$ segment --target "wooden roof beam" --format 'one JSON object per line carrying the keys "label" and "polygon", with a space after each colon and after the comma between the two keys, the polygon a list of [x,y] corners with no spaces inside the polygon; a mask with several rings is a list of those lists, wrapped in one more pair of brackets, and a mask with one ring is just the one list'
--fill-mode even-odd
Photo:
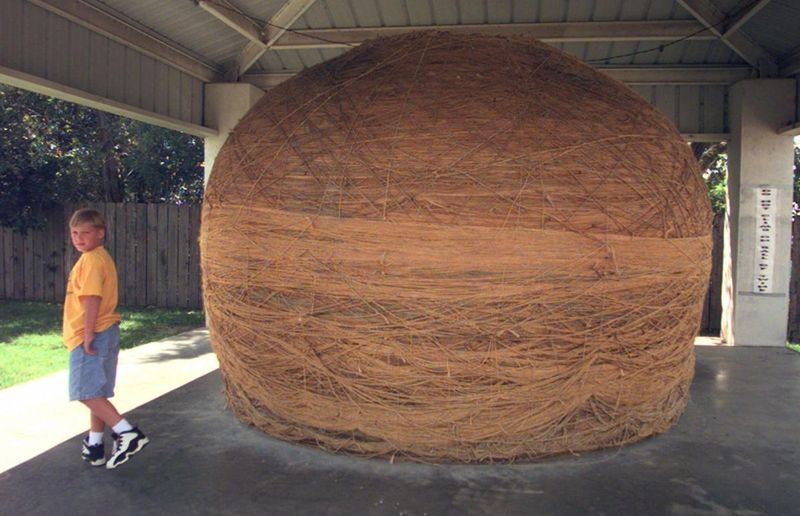
{"label": "wooden roof beam", "polygon": [[723,39],[727,38],[735,32],[771,1],[772,0],[756,0],[749,8],[743,10],[725,27],[725,31],[722,35]]}
{"label": "wooden roof beam", "polygon": [[420,30],[433,29],[455,32],[479,32],[484,34],[507,35],[529,35],[549,43],[617,41],[665,41],[687,37],[694,40],[717,39],[706,31],[694,34],[703,29],[703,25],[696,20],[665,20],[663,21],[625,21],[486,24],[358,28],[316,29],[293,30],[284,34],[271,48],[280,49],[336,48],[354,46],[375,37],[398,35]]}
{"label": "wooden roof beam", "polygon": [[152,31],[131,20],[124,18],[93,2],[81,0],[26,0],[37,6],[129,47],[206,82],[220,81],[222,77],[217,68],[184,50],[175,46]]}
{"label": "wooden roof beam", "polygon": [[316,0],[287,0],[283,5],[264,25],[262,29],[263,36],[259,42],[250,41],[238,55],[233,66],[227,72],[225,77],[229,80],[236,80],[252,67],[255,62],[261,57],[266,50],[272,47],[275,43],[298,18],[313,4]]}
{"label": "wooden roof beam", "polygon": [[265,90],[269,90],[291,78],[299,72],[274,72],[270,73],[249,73],[241,76],[241,81],[249,83],[258,88]]}
{"label": "wooden roof beam", "polygon": [[727,14],[720,10],[709,0],[677,0],[683,7],[699,21],[708,28],[710,32],[716,36],[756,69],[762,77],[775,76],[778,72],[777,64],[774,58],[760,46],[753,42],[744,34],[740,31],[736,31],[725,37],[720,29],[722,24],[728,18]]}
{"label": "wooden roof beam", "polygon": [[726,86],[751,77],[753,70],[750,66],[721,66],[717,67],[697,66],[613,66],[602,65],[595,67],[600,71],[609,75],[616,79],[629,85],[647,86],[651,85],[694,86],[709,85]]}
{"label": "wooden roof beam", "polygon": [[[750,77],[753,70],[747,66],[733,66],[709,68],[702,66],[677,66],[673,67],[643,66],[597,66],[598,70],[630,85],[729,85]],[[243,75],[241,80],[263,89],[269,89],[294,76],[294,72],[281,72],[277,73],[254,73]]]}
{"label": "wooden roof beam", "polygon": [[717,143],[730,141],[731,133],[681,133],[682,138],[687,142],[696,143]]}
{"label": "wooden roof beam", "polygon": [[252,42],[261,43],[261,35],[260,30],[256,24],[228,2],[224,0],[216,0],[212,1],[204,0],[198,0],[198,6],[239,33]]}

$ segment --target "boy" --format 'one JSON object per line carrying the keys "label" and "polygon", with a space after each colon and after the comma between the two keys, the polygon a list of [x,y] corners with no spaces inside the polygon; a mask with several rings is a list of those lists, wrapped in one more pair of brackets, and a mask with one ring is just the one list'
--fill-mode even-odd
{"label": "boy", "polygon": [[[122,417],[108,398],[113,397],[119,348],[119,327],[120,317],[116,310],[118,296],[116,267],[113,260],[102,245],[105,234],[105,220],[97,210],[82,209],[75,212],[70,219],[71,240],[75,248],[82,253],[69,275],[64,306],[63,332],[65,344],[70,351],[69,368],[69,395],[71,401],[79,400],[90,409],[90,433],[83,441],[82,458],[93,466],[105,465],[109,469],[117,467],[142,449],[149,441],[145,435]],[[103,439],[105,425],[111,427],[115,445],[110,457],[106,463]]]}

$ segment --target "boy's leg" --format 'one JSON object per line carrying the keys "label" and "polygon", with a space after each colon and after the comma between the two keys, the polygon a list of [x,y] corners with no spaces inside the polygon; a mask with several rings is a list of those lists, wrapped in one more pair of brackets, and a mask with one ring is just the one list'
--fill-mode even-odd
{"label": "boy's leg", "polygon": [[[112,403],[107,398],[99,397],[87,400],[80,400],[83,404],[87,406],[91,412],[91,419],[92,431],[103,431],[103,424],[113,428],[123,419]],[[100,424],[96,426],[96,420]]]}
{"label": "boy's leg", "polygon": [[101,419],[96,416],[90,411],[90,431],[86,443],[88,447],[103,445],[103,441],[105,424]]}
{"label": "boy's leg", "polygon": [[[96,396],[103,396],[99,393],[105,380],[103,377],[101,364],[102,358],[97,356],[89,356],[84,352],[83,347],[79,346],[70,352],[70,367],[69,371],[70,389],[70,400],[80,400],[83,396],[97,392]],[[81,458],[93,466],[101,466],[106,463],[103,437],[105,422],[90,407],[90,431],[88,436],[82,441]]]}
{"label": "boy's leg", "polygon": [[142,450],[149,442],[148,438],[137,428],[130,425],[119,413],[112,403],[106,398],[101,397],[87,400],[80,401],[92,411],[92,425],[97,420],[101,421],[100,429],[103,423],[113,429],[115,441],[114,448],[111,456],[105,464],[107,468],[112,469],[128,461],[130,457]]}
{"label": "boy's leg", "polygon": [[90,411],[90,431],[95,432],[103,432],[105,427],[105,422],[94,414],[94,413]]}
{"label": "boy's leg", "polygon": [[90,431],[88,436],[84,438],[81,453],[82,459],[93,466],[103,466],[107,462],[105,458],[105,451],[103,439],[105,423],[90,411]]}
{"label": "boy's leg", "polygon": [[105,424],[110,427],[115,441],[112,455],[105,464],[107,468],[114,468],[125,462],[149,443],[149,439],[137,428],[124,419],[108,398],[114,396],[117,362],[119,351],[119,333],[118,324],[111,327],[95,335],[92,345],[96,351],[96,355],[86,355],[80,346],[71,352],[70,363],[70,397],[75,400],[79,400],[92,412],[91,420],[92,432],[96,428],[102,430]]}

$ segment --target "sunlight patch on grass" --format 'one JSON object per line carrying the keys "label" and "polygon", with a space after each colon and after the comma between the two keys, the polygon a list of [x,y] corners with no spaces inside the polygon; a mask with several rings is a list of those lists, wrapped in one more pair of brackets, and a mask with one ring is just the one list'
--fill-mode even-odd
{"label": "sunlight patch on grass", "polygon": [[49,333],[45,334],[29,333],[19,335],[7,342],[1,343],[12,346],[35,347],[49,349],[65,349],[61,334],[57,334]]}
{"label": "sunlight patch on grass", "polygon": [[67,367],[68,355],[63,345],[59,342],[60,347],[56,349],[49,347],[22,344],[13,346],[0,345],[0,389],[38,377],[42,376]]}
{"label": "sunlight patch on grass", "polygon": [[[0,389],[66,368],[68,363],[68,353],[62,339],[62,320],[63,306],[59,304],[32,302],[0,301]],[[205,325],[204,313],[199,310],[121,307],[121,348],[126,349],[172,336]]]}

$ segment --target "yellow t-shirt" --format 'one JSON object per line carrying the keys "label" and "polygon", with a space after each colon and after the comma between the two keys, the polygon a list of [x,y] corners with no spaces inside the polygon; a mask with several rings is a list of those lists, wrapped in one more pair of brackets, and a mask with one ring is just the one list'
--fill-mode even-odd
{"label": "yellow t-shirt", "polygon": [[80,296],[100,296],[101,300],[95,324],[95,332],[99,333],[120,321],[120,317],[116,310],[118,299],[118,284],[116,267],[112,258],[102,245],[83,254],[71,270],[67,286],[64,306],[63,329],[63,335],[64,343],[70,351],[82,344],[84,336],[84,325],[85,311],[80,301]]}

